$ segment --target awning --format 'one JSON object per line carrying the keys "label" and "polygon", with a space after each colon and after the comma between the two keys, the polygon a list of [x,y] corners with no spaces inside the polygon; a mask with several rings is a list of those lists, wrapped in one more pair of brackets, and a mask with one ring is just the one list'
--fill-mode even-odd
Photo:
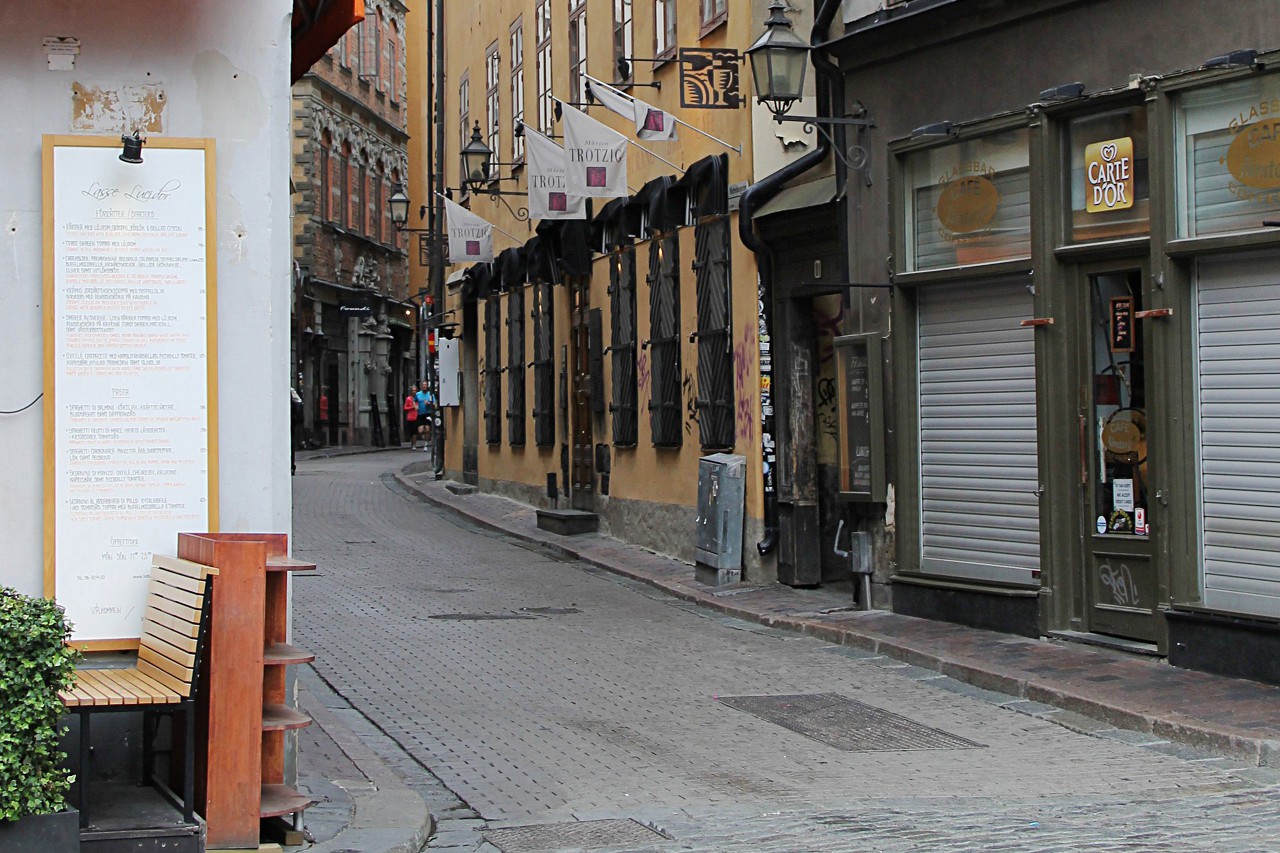
{"label": "awning", "polygon": [[836,177],[829,175],[810,181],[790,186],[783,189],[773,198],[760,207],[754,217],[758,219],[773,214],[822,205],[833,201],[837,195]]}
{"label": "awning", "polygon": [[361,22],[365,16],[365,0],[294,0],[291,24],[292,58],[291,71],[291,82],[296,82],[332,47],[338,42],[351,27]]}

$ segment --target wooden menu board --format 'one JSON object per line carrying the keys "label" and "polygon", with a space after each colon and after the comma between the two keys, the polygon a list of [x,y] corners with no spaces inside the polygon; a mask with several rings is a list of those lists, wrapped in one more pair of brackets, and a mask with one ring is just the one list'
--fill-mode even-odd
{"label": "wooden menu board", "polygon": [[216,320],[214,142],[202,139],[150,139],[139,164],[121,162],[119,137],[44,136],[43,148],[44,267],[45,591],[65,607],[78,647],[107,650],[137,645],[152,552],[173,553],[178,531],[217,529]]}

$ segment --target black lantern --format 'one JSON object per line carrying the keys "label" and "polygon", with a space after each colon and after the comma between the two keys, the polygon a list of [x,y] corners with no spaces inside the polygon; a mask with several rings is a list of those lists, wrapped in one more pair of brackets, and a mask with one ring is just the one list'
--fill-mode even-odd
{"label": "black lantern", "polygon": [[119,156],[119,160],[132,164],[140,164],[143,162],[142,155],[142,148],[145,142],[136,130],[132,136],[121,135],[121,139],[123,146],[122,152]]}
{"label": "black lantern", "polygon": [[486,182],[490,177],[491,163],[493,152],[482,140],[479,123],[475,122],[470,142],[462,149],[461,154],[465,184],[478,184]]}
{"label": "black lantern", "polygon": [[783,116],[802,96],[810,46],[796,35],[785,13],[786,5],[780,0],[774,0],[769,7],[769,16],[765,22],[766,30],[746,52],[751,65],[758,102],[765,104],[775,116]]}
{"label": "black lantern", "polygon": [[404,191],[403,185],[397,182],[393,187],[392,193],[388,199],[391,220],[397,231],[402,230],[407,223],[410,201]]}

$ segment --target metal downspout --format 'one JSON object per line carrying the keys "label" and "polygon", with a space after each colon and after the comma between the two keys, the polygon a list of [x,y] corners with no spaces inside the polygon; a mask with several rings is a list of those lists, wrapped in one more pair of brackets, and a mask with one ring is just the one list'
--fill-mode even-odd
{"label": "metal downspout", "polygon": [[[760,317],[759,336],[761,364],[772,363],[770,332],[773,316],[772,250],[754,233],[753,220],[756,209],[775,196],[787,182],[821,164],[832,149],[825,134],[819,132],[815,149],[748,187],[739,198],[739,238],[756,257],[758,273],[758,294]],[[763,462],[764,536],[755,546],[761,556],[771,553],[778,544],[778,503],[775,478],[776,474],[775,415],[771,400],[762,394],[762,416],[761,449]],[[831,86],[839,79],[838,71],[828,59],[814,55],[817,112],[819,116],[829,115]],[[822,0],[816,12],[810,42],[815,47],[824,40],[841,0]]]}

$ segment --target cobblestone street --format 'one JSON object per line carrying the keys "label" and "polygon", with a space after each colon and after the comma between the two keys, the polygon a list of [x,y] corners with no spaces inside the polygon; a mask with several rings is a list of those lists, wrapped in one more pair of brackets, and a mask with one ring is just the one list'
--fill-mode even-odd
{"label": "cobblestone street", "polygon": [[[563,837],[562,849],[658,851],[1064,851],[1068,850],[1273,851],[1280,848],[1280,774],[1101,725],[1090,735],[1036,718],[1034,704],[970,687],[894,660],[704,611],[653,589],[469,524],[411,497],[386,474],[416,460],[408,451],[300,461],[295,482],[294,551],[320,568],[295,580],[294,630],[298,643],[317,653],[312,680],[401,746],[403,755],[383,757],[426,795],[441,825],[431,849],[497,851],[560,849],[530,845],[531,832],[498,829],[626,818],[659,831],[606,823],[585,842],[567,828],[548,827],[546,838]],[[846,713],[859,713],[879,739],[850,747],[839,723]],[[772,708],[779,725],[742,696],[796,696]]]}

